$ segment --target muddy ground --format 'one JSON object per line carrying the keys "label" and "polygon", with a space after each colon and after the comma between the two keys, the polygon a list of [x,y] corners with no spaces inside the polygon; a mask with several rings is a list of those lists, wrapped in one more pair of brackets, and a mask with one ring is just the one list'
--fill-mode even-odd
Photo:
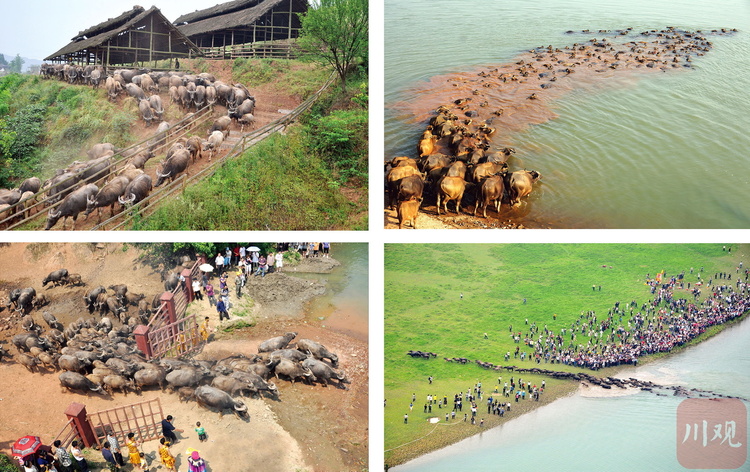
{"label": "muddy ground", "polygon": [[[4,425],[0,438],[0,450],[8,452],[13,441],[26,434],[35,434],[50,442],[66,423],[64,411],[71,402],[81,402],[92,412],[159,397],[164,414],[173,414],[177,428],[186,430],[172,450],[178,458],[178,469],[185,466],[186,449],[192,447],[201,451],[213,471],[244,471],[262,465],[263,470],[355,471],[367,468],[368,415],[367,343],[322,326],[321,321],[305,315],[306,302],[325,291],[324,283],[293,277],[294,267],[286,266],[288,273],[276,273],[249,279],[242,298],[237,299],[230,279],[231,319],[220,324],[215,310],[204,300],[190,304],[189,311],[210,318],[214,332],[197,359],[216,359],[237,353],[254,354],[261,341],[288,331],[298,331],[298,337],[317,340],[339,355],[341,368],[351,382],[346,389],[275,380],[279,390],[279,398],[243,398],[250,412],[250,420],[244,421],[228,414],[222,417],[191,402],[181,403],[176,395],[149,389],[141,394],[87,395],[62,391],[55,371],[45,370],[32,374],[11,359],[0,363],[0,424]],[[81,297],[92,286],[126,283],[131,291],[146,293],[150,297],[162,289],[161,277],[151,266],[136,261],[141,253],[137,248],[120,244],[13,244],[0,247],[0,263],[13,269],[0,275],[0,297],[5,297],[11,288],[31,286],[52,301],[46,308],[65,324],[87,314]],[[81,275],[87,286],[43,288],[40,282],[48,273],[61,267]],[[6,310],[0,313],[0,345],[16,354],[8,339],[21,331],[16,318]],[[296,267],[297,271],[328,272],[337,261],[319,259]],[[199,443],[193,430],[196,421],[201,421],[210,436],[206,443]],[[144,444],[144,450],[152,459],[156,458],[157,442]],[[240,319],[253,326],[224,331]],[[40,309],[31,312],[37,322],[43,324]],[[89,458],[100,461],[100,453],[91,450]],[[156,470],[161,466],[156,460],[149,470]]]}

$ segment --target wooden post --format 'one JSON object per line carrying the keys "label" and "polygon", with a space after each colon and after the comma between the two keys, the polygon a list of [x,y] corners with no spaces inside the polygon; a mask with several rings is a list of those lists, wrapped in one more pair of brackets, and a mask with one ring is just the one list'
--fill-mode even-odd
{"label": "wooden post", "polygon": [[149,37],[150,35],[149,50],[149,63],[153,62],[153,53],[154,43],[153,39],[154,31],[154,16],[153,13],[150,17],[150,32]]}
{"label": "wooden post", "polygon": [[165,292],[160,296],[160,301],[163,305],[165,314],[167,318],[167,323],[172,323],[176,322],[176,315],[175,308],[174,295],[170,292]]}
{"label": "wooden post", "polygon": [[138,349],[143,352],[147,360],[151,359],[153,357],[153,353],[151,345],[148,339],[148,337],[150,330],[148,326],[142,325],[138,325],[133,332],[136,342]]}
{"label": "wooden post", "polygon": [[184,279],[184,286],[183,288],[187,296],[188,303],[192,302],[195,297],[194,293],[192,289],[192,272],[188,269],[184,269],[181,273]]}
{"label": "wooden post", "polygon": [[87,418],[87,414],[85,405],[73,401],[66,410],[65,413],[69,420],[73,420],[73,424],[75,425],[78,435],[81,437],[84,447],[91,447],[97,443],[96,436]]}

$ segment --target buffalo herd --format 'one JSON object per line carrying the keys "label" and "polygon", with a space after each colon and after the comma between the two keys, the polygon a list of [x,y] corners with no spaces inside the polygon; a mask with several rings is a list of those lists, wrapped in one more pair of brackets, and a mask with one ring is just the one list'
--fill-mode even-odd
{"label": "buffalo herd", "polygon": [[[64,326],[53,313],[45,310],[40,315],[33,312],[50,303],[44,295],[39,296],[33,287],[12,290],[4,307],[12,311],[11,318],[19,317],[22,331],[11,339],[18,352],[15,356],[0,347],[0,361],[4,356],[11,357],[30,371],[60,371],[59,380],[64,390],[112,395],[115,391],[139,393],[143,388],[155,387],[177,393],[182,400],[193,399],[203,406],[219,411],[230,410],[241,417],[247,417],[247,408],[239,396],[266,395],[279,399],[278,389],[271,379],[311,384],[332,385],[345,390],[349,380],[339,368],[339,356],[317,341],[310,339],[296,339],[298,333],[290,332],[262,341],[258,347],[258,354],[248,356],[237,354],[215,360],[201,360],[168,358],[147,360],[136,344],[133,333],[136,326],[148,323],[150,315],[160,306],[160,292],[149,301],[145,294],[133,293],[124,283],[106,286],[99,285],[84,292],[82,305],[90,316],[82,316]],[[65,269],[58,269],[48,274],[41,282],[45,290],[84,285],[79,274],[71,274]],[[175,273],[165,269],[162,275],[166,289],[177,285],[171,281]]]}
{"label": "buffalo herd", "polygon": [[[106,89],[109,99],[115,101],[122,93],[136,101],[141,116],[149,127],[153,122],[159,123],[154,136],[143,146],[118,149],[110,143],[96,144],[86,152],[86,159],[57,170],[53,177],[43,182],[38,176],[27,179],[16,189],[0,189],[0,220],[5,225],[24,220],[42,206],[55,206],[48,209],[45,229],[49,230],[62,219],[65,230],[70,219],[74,230],[80,213],[86,217],[95,210],[100,224],[102,208],[110,207],[110,217],[115,216],[115,207],[119,206],[120,211],[137,204],[148,197],[152,189],[188,173],[188,167],[208,151],[210,161],[228,136],[232,122],[239,124],[242,133],[246,125],[254,126],[255,99],[243,84],[226,84],[207,73],[193,75],[182,72],[152,72],[145,69],[121,69],[107,73],[99,66],[78,67],[66,64],[44,64],[41,68],[42,77],[63,79],[71,84],[89,85],[95,88],[102,84]],[[206,106],[213,110],[216,103],[226,107],[227,114],[216,119],[204,139],[196,135],[182,136],[167,148],[167,138],[193,126],[194,118],[191,109],[196,111]],[[167,92],[171,103],[177,104],[186,114],[180,125],[164,121],[164,106],[159,91]],[[147,161],[165,149],[167,153],[155,175],[155,180],[144,171]]]}
{"label": "buffalo herd", "polygon": [[[503,202],[511,206],[519,205],[522,198],[530,194],[534,185],[541,177],[540,172],[525,170],[510,171],[507,162],[515,150],[508,147],[492,150],[491,137],[496,131],[485,123],[475,125],[472,119],[461,120],[452,106],[440,106],[430,121],[417,146],[417,158],[402,156],[394,158],[386,164],[386,189],[390,209],[396,209],[400,228],[408,224],[416,229],[416,218],[424,198],[428,194],[435,199],[437,215],[450,213],[449,203],[453,203],[456,214],[460,214],[462,205],[468,194],[472,196],[474,217],[481,208],[482,215],[487,219],[487,207],[491,205],[498,213]],[[465,100],[457,100],[454,106],[461,108]]]}

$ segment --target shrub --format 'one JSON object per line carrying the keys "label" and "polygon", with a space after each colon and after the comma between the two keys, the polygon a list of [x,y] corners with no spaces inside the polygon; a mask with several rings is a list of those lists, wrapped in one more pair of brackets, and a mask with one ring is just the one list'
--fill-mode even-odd
{"label": "shrub", "polygon": [[367,130],[368,122],[366,110],[337,110],[326,116],[321,117],[312,124],[309,134],[311,148],[330,164],[338,174],[346,180],[353,178],[367,178]]}

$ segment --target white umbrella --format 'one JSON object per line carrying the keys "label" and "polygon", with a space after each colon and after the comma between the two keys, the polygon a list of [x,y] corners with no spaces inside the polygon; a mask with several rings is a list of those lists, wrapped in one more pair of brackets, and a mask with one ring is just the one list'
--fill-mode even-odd
{"label": "white umbrella", "polygon": [[215,269],[210,264],[206,263],[199,266],[199,269],[204,272],[211,272]]}
{"label": "white umbrella", "polygon": [[260,252],[261,250],[260,248],[253,246],[252,246],[247,249],[247,250],[251,252]]}

